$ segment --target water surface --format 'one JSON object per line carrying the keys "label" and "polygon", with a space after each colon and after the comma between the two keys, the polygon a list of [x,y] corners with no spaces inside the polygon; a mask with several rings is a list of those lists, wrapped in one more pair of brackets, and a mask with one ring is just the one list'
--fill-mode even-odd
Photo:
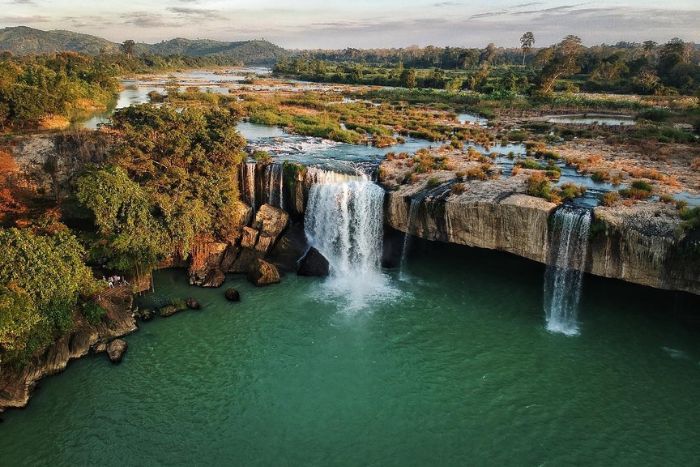
{"label": "water surface", "polygon": [[427,250],[417,241],[408,260],[408,281],[399,281],[391,271],[391,284],[401,296],[349,313],[342,304],[321,298],[322,280],[287,276],[281,285],[257,290],[238,276],[226,283],[240,288],[244,301],[229,305],[222,292],[188,287],[183,273],[169,270],[156,275],[155,288],[163,296],[196,296],[205,308],[144,324],[139,332],[127,337],[130,347],[121,366],[112,366],[103,355],[75,361],[65,373],[45,380],[27,410],[9,412],[0,426],[0,449],[3,465],[319,465],[378,465],[387,466],[440,465],[694,465],[700,457],[698,388],[700,384],[700,342],[697,322],[688,321],[688,311],[696,309],[681,297],[609,281],[585,278],[580,314],[580,336],[568,337],[545,331],[542,307],[542,266],[510,256],[485,251],[435,246]]}

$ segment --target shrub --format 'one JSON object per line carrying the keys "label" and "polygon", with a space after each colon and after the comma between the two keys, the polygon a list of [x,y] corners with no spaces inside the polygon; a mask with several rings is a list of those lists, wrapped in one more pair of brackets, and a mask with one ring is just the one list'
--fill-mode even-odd
{"label": "shrub", "polygon": [[615,205],[621,198],[619,193],[615,191],[605,192],[600,198],[600,201],[603,206],[609,207]]}
{"label": "shrub", "polygon": [[586,191],[586,187],[572,183],[564,183],[560,188],[560,195],[562,199],[566,200],[576,198],[582,196]]}
{"label": "shrub", "polygon": [[441,183],[439,179],[435,177],[432,177],[427,180],[427,185],[426,183],[427,188],[434,188],[440,185]]}

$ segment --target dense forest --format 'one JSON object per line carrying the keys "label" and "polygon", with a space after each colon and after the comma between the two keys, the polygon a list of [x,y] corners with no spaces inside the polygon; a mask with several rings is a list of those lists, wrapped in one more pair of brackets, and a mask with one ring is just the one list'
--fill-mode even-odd
{"label": "dense forest", "polygon": [[665,44],[657,44],[652,41],[585,47],[577,36],[568,36],[552,47],[534,48],[534,35],[526,33],[521,41],[522,48],[500,48],[490,43],[483,49],[448,47],[442,48],[430,46],[424,48],[386,49],[326,51],[321,50],[303,52],[294,57],[279,60],[274,69],[276,73],[316,81],[443,89],[454,91],[464,89],[482,92],[519,93],[533,91],[550,92],[554,90],[657,94],[697,94],[700,84],[700,50],[692,44],[674,39]]}
{"label": "dense forest", "polygon": [[158,262],[173,254],[187,255],[194,238],[198,235],[226,239],[238,224],[240,216],[236,180],[236,168],[243,158],[244,141],[234,127],[238,118],[235,110],[224,108],[178,110],[170,106],[141,105],[116,112],[107,134],[75,133],[73,146],[97,142],[107,147],[105,160],[84,163],[67,188],[68,196],[52,200],[50,206],[42,206],[43,215],[22,221],[24,228],[0,228],[0,285],[0,364],[22,365],[28,358],[81,321],[98,322],[104,311],[97,303],[107,284],[95,277],[116,272],[135,280],[143,279]]}

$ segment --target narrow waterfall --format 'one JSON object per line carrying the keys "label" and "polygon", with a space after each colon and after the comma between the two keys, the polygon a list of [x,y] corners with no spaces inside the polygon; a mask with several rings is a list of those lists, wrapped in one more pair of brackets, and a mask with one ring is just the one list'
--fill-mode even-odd
{"label": "narrow waterfall", "polygon": [[577,311],[580,297],[585,264],[588,250],[588,239],[591,220],[591,213],[589,209],[564,206],[555,211],[550,239],[548,257],[548,263],[545,275],[544,292],[544,304],[547,330],[573,336],[578,334]]}
{"label": "narrow waterfall", "polygon": [[312,175],[316,181],[310,188],[305,216],[305,231],[309,243],[320,251],[330,261],[331,275],[326,283],[332,300],[344,300],[344,309],[363,308],[368,300],[384,299],[391,295],[391,290],[388,286],[386,277],[382,274],[380,265],[382,249],[384,192],[382,188],[361,176],[344,175],[315,169]]}
{"label": "narrow waterfall", "polygon": [[407,229],[404,235],[403,243],[401,252],[399,278],[402,280],[407,280],[406,266],[408,253],[410,246],[411,239],[415,231],[415,225],[417,214],[421,201],[418,197],[411,198],[407,222]]}
{"label": "narrow waterfall", "polygon": [[253,213],[256,211],[256,170],[257,164],[254,162],[247,162],[242,166],[241,183],[242,191],[248,204],[252,207]]}
{"label": "narrow waterfall", "polygon": [[264,171],[264,185],[266,196],[266,202],[271,205],[279,208],[284,209],[284,185],[283,168],[282,164],[274,163],[266,164]]}

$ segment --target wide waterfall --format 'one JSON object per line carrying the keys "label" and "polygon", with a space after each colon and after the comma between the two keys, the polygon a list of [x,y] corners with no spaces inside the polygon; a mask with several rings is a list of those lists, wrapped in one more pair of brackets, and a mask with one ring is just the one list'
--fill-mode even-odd
{"label": "wide waterfall", "polygon": [[330,262],[330,276],[326,284],[333,300],[345,299],[344,309],[363,308],[369,300],[383,299],[392,295],[392,290],[387,283],[387,279],[381,272],[381,262],[383,227],[383,208],[384,192],[382,188],[362,176],[343,175],[314,169],[313,175],[316,181],[310,188],[305,218],[305,231],[309,243],[320,251]]}
{"label": "wide waterfall", "polygon": [[556,211],[554,215],[548,255],[548,263],[545,275],[544,294],[544,305],[546,317],[546,324],[549,331],[572,335],[578,334],[577,311],[580,297],[585,264],[588,248],[588,239],[591,220],[591,213],[589,209],[564,206]]}

